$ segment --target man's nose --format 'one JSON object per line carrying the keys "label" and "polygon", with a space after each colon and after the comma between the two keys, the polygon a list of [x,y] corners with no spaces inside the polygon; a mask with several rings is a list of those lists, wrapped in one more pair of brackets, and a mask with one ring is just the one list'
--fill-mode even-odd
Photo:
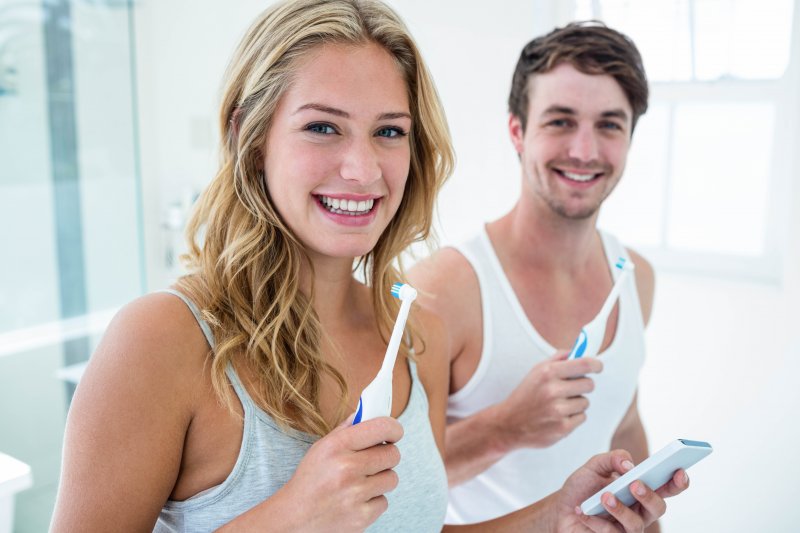
{"label": "man's nose", "polygon": [[583,162],[596,161],[599,157],[599,149],[597,135],[593,128],[587,127],[580,127],[570,139],[569,152],[569,157]]}

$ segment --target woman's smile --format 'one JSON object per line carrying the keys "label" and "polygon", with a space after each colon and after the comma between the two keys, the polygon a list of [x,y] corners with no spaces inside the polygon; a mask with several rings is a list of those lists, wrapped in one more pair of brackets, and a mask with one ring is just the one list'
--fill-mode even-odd
{"label": "woman's smile", "polygon": [[374,221],[381,202],[382,196],[369,196],[346,194],[312,195],[320,209],[327,218],[335,223],[345,226],[365,226],[370,224]]}

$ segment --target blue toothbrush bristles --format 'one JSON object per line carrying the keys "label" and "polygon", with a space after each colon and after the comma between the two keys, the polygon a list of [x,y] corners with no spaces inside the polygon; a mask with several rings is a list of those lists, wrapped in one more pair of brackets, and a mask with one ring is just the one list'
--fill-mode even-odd
{"label": "blue toothbrush bristles", "polygon": [[624,268],[626,262],[625,258],[620,257],[617,262],[615,266],[620,270]]}
{"label": "blue toothbrush bristles", "polygon": [[391,288],[391,293],[394,297],[399,299],[400,297],[400,292],[404,284],[397,282],[399,283],[394,283]]}

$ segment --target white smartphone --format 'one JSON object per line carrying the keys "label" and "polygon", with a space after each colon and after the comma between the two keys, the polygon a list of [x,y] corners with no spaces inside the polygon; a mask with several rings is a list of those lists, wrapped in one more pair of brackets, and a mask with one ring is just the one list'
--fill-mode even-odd
{"label": "white smartphone", "polygon": [[681,468],[686,469],[693,465],[712,452],[712,447],[708,442],[681,439],[677,439],[666,446],[596,493],[581,504],[581,511],[587,515],[603,515],[608,514],[601,502],[601,495],[610,491],[616,498],[626,506],[630,506],[636,501],[630,491],[629,485],[636,480],[644,482],[649,488],[656,490],[668,482],[676,471]]}

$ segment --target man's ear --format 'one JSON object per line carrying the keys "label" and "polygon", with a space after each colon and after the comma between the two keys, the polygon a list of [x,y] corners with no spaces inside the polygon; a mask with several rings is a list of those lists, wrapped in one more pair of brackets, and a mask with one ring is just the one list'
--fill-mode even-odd
{"label": "man's ear", "polygon": [[509,115],[509,121],[508,125],[510,138],[518,155],[521,155],[523,148],[524,129],[520,118],[513,113]]}

